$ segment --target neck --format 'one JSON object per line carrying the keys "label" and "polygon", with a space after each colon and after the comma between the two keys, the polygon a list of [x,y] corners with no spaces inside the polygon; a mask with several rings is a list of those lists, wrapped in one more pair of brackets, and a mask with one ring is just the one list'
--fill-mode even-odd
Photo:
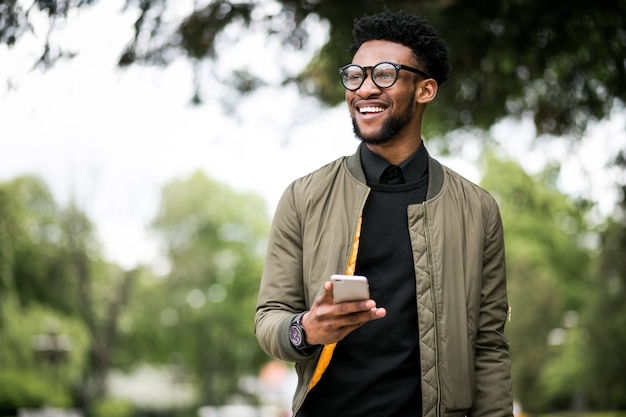
{"label": "neck", "polygon": [[387,161],[389,163],[393,165],[398,165],[415,152],[420,146],[422,142],[421,137],[409,141],[405,141],[400,143],[395,143],[395,140],[388,143],[377,145],[365,144],[371,151]]}

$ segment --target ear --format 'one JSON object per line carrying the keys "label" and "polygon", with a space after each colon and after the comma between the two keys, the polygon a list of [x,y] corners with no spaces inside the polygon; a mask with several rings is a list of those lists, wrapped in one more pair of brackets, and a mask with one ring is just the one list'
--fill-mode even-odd
{"label": "ear", "polygon": [[416,91],[416,99],[417,103],[425,104],[430,102],[434,99],[436,95],[438,90],[438,84],[434,79],[430,78],[419,82]]}

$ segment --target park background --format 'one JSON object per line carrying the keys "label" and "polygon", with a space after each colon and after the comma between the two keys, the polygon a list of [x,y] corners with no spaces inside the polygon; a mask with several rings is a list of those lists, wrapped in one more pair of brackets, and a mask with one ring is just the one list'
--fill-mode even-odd
{"label": "park background", "polygon": [[0,1],[0,263],[0,415],[17,416],[18,409],[71,408],[93,416],[197,416],[201,407],[262,407],[268,413],[286,411],[294,380],[289,365],[272,362],[260,351],[252,333],[255,301],[270,218],[282,191],[291,180],[357,148],[335,69],[346,62],[352,18],[387,7],[425,12],[451,45],[453,75],[427,113],[426,146],[446,164],[487,189],[499,200],[505,226],[512,319],[507,328],[513,360],[514,393],[521,412],[532,415],[561,412],[617,413],[626,409],[626,232],[624,223],[626,54],[625,3],[608,1],[591,6],[580,2],[517,2],[371,1],[360,4],[323,1],[39,1]]}

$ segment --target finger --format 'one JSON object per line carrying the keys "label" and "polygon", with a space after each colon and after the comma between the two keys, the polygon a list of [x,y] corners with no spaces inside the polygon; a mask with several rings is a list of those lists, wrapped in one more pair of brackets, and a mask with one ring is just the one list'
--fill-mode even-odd
{"label": "finger", "polygon": [[323,293],[320,298],[323,303],[326,304],[334,304],[333,297],[332,282],[330,281],[325,281],[323,289]]}
{"label": "finger", "polygon": [[314,301],[312,307],[311,305],[311,310],[315,310],[319,307],[326,306],[333,306],[332,286],[332,282],[328,281],[324,283],[323,290],[317,297]]}
{"label": "finger", "polygon": [[324,283],[324,292],[326,296],[330,296],[332,299],[333,291],[332,282],[329,280]]}
{"label": "finger", "polygon": [[354,314],[355,313],[368,312],[376,308],[376,302],[370,299],[370,300],[346,302],[336,304],[339,314],[344,315]]}
{"label": "finger", "polygon": [[346,328],[350,328],[353,330],[361,326],[370,321],[380,319],[386,316],[386,310],[383,308],[376,308],[366,311],[356,312],[342,316],[339,320],[339,325],[344,331]]}

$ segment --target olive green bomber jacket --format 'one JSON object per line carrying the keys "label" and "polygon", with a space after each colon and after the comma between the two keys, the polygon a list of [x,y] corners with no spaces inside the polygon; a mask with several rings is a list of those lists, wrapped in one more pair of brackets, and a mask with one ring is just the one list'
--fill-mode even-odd
{"label": "olive green bomber jacket", "polygon": [[[423,417],[474,416],[512,416],[510,360],[504,327],[508,313],[502,225],[496,201],[487,193],[429,156],[429,187],[426,202],[408,207],[409,226],[415,266],[423,406]],[[293,403],[294,415],[303,403],[322,349],[312,356],[303,356],[290,344],[288,334],[290,322],[296,314],[309,308],[331,275],[345,272],[359,219],[369,192],[358,152],[353,155],[341,158],[294,182],[286,189],[277,207],[270,235],[255,317],[255,332],[261,348],[275,359],[295,362],[299,380]]]}

